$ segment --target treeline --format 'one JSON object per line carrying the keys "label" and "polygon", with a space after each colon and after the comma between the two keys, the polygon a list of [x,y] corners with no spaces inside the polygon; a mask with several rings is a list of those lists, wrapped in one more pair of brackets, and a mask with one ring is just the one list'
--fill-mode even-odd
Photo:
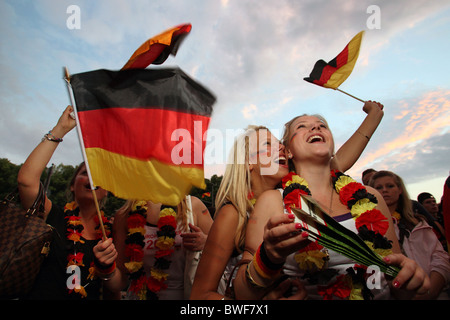
{"label": "treeline", "polygon": [[[60,164],[53,166],[52,170],[47,195],[56,205],[63,207],[68,201],[70,193],[68,190],[68,186],[73,175],[76,169],[76,166]],[[9,194],[15,190],[17,186],[17,176],[21,166],[11,163],[7,158],[0,158],[0,199],[4,199]],[[203,201],[213,215],[215,210],[214,203],[215,196],[222,180],[222,176],[213,175],[210,179],[205,179],[206,185],[207,186],[205,190],[194,187],[189,194],[197,197]],[[107,200],[104,211],[106,215],[113,215],[126,201],[116,197],[110,193]],[[41,179],[42,183],[46,181],[50,167],[42,173]]]}

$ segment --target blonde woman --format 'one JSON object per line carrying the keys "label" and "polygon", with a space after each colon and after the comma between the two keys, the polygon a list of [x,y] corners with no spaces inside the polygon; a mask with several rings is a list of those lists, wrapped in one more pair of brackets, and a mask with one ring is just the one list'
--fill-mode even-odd
{"label": "blonde woman", "polygon": [[371,178],[370,185],[380,192],[386,202],[390,213],[393,218],[396,234],[403,252],[406,255],[417,262],[425,271],[429,275],[431,282],[431,287],[428,294],[416,297],[418,299],[449,299],[450,297],[443,290],[448,284],[450,280],[450,259],[448,254],[443,247],[432,228],[426,221],[424,217],[416,214],[413,210],[412,202],[402,179],[396,174],[390,171],[383,171],[376,172]]}
{"label": "blonde woman", "polygon": [[[118,255],[116,262],[117,266],[116,272],[106,283],[107,288],[114,293],[126,289],[125,299],[180,300],[189,298],[189,294],[185,295],[185,271],[191,264],[192,255],[188,255],[188,251],[198,251],[202,250],[212,223],[212,218],[207,208],[198,198],[189,196],[176,207],[168,207],[150,202],[130,200],[116,213],[113,226],[114,242]],[[106,246],[102,250],[94,251],[100,261],[110,248]],[[193,221],[189,224],[188,209],[192,212]]]}
{"label": "blonde woman", "polygon": [[222,299],[225,295],[225,287],[234,267],[240,259],[244,250],[245,232],[248,220],[248,215],[253,209],[254,203],[261,193],[274,188],[288,172],[287,162],[284,153],[284,148],[266,127],[258,126],[249,126],[235,141],[231,151],[221,185],[216,196],[216,212],[213,225],[210,231],[197,272],[191,294],[191,299]]}

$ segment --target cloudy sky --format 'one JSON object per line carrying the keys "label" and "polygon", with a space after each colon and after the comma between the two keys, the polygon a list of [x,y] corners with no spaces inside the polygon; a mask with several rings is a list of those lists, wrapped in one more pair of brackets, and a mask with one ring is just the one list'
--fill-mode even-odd
{"label": "cloudy sky", "polygon": [[[444,182],[450,171],[450,64],[448,57],[450,50],[450,4],[448,0],[405,0],[393,1],[233,0],[98,0],[94,1],[60,0],[0,0],[1,55],[0,60],[0,157],[17,164],[22,163],[44,134],[53,127],[69,101],[67,88],[62,78],[62,68],[67,66],[71,74],[103,68],[115,70],[120,69],[136,49],[147,39],[171,27],[188,22],[192,24],[192,30],[183,43],[176,57],[170,57],[163,66],[178,66],[216,94],[217,100],[210,127],[224,136],[223,150],[217,150],[217,143],[209,143],[206,150],[205,175],[222,174],[227,153],[233,137],[241,129],[250,124],[267,125],[279,138],[284,123],[297,115],[305,113],[319,113],[326,117],[334,134],[337,147],[346,141],[364,119],[362,103],[338,92],[313,85],[303,80],[318,59],[332,60],[356,33],[366,30],[358,61],[352,74],[340,88],[364,100],[377,100],[385,105],[385,116],[360,159],[348,173],[358,180],[363,170],[369,167],[392,170],[404,178],[413,199],[420,191],[429,191],[440,199]],[[77,135],[74,131],[67,135],[50,162],[74,165],[82,161]],[[71,5],[79,7],[79,24],[74,26],[73,13]]]}

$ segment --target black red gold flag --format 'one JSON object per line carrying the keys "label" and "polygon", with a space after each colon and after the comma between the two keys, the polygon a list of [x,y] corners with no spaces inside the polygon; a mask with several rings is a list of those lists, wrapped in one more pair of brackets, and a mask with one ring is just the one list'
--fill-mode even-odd
{"label": "black red gold flag", "polygon": [[158,35],[149,39],[145,42],[135,51],[131,57],[123,67],[122,70],[129,69],[144,69],[151,64],[155,64],[158,65],[163,63],[168,57],[171,54],[175,56],[182,41],[189,33],[192,27],[191,24],[183,24],[170,29],[169,29]]}
{"label": "black red gold flag", "polygon": [[337,89],[348,77],[351,73],[357,60],[364,31],[361,31],[349,42],[342,52],[341,52],[333,59],[327,63],[323,60],[318,60],[315,64],[310,76],[303,79],[314,84],[328,88]]}
{"label": "black red gold flag", "polygon": [[204,189],[203,155],[206,142],[204,136],[209,124],[215,97],[204,87],[192,79],[179,68],[168,69],[133,69],[117,71],[99,70],[71,75],[71,82],[75,99],[80,128],[93,184],[101,187],[124,199],[139,199],[176,206],[190,190],[193,185]]}

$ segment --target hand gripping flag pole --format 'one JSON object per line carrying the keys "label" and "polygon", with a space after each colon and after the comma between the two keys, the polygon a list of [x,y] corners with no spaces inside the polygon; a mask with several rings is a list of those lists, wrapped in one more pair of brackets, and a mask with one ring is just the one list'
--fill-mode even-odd
{"label": "hand gripping flag pole", "polygon": [[104,226],[100,209],[98,204],[98,200],[95,192],[96,188],[93,183],[93,181],[87,157],[85,150],[83,138],[80,125],[77,111],[72,89],[70,81],[70,75],[67,68],[68,67],[64,67],[64,79],[67,84],[68,92],[71,104],[74,109],[73,115],[70,115],[75,119],[80,145],[88,176],[91,190],[93,195],[94,200],[99,221],[99,224],[102,232],[103,240],[107,240],[106,232]]}

